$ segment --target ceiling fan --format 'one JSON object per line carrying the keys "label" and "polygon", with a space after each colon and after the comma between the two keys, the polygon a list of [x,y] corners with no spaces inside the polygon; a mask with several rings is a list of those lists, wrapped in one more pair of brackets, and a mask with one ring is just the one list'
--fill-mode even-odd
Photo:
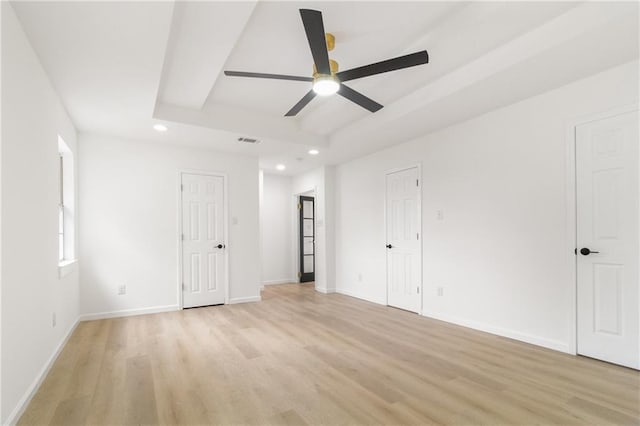
{"label": "ceiling fan", "polygon": [[226,76],[259,78],[312,82],[312,89],[284,115],[287,116],[296,116],[316,95],[325,96],[337,93],[373,113],[379,110],[384,106],[345,85],[347,81],[424,64],[428,63],[428,54],[426,50],[363,66],[344,71],[338,71],[338,63],[328,57],[328,52],[334,49],[335,39],[331,33],[325,33],[321,11],[306,9],[300,9],[300,13],[314,62],[314,72],[312,77],[233,71],[224,71]]}

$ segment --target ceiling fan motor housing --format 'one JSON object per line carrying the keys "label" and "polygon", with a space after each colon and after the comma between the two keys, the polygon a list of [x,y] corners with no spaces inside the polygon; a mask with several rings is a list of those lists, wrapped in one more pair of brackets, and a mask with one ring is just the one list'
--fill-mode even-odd
{"label": "ceiling fan motor housing", "polygon": [[[335,75],[339,70],[339,65],[336,60],[330,59],[329,60],[331,75]],[[315,64],[313,64],[313,77],[314,79],[323,74],[318,73],[317,68]]]}

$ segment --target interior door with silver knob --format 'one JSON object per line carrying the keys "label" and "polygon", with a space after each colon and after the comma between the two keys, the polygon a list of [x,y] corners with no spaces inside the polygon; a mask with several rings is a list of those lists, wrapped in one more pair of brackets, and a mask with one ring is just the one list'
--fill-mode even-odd
{"label": "interior door with silver knob", "polygon": [[299,270],[300,283],[315,281],[315,202],[314,197],[306,196],[299,196],[299,241],[300,245],[299,250],[300,255]]}
{"label": "interior door with silver knob", "polygon": [[418,313],[422,308],[422,297],[421,292],[422,278],[421,232],[419,170],[416,166],[403,170],[386,174],[386,232],[387,240],[385,246],[387,261],[387,305]]}
{"label": "interior door with silver knob", "polygon": [[638,369],[640,365],[639,340],[639,296],[638,292],[639,268],[639,183],[639,157],[638,111],[576,126],[576,138],[577,274],[577,350],[579,354]]}
{"label": "interior door with silver knob", "polygon": [[226,294],[226,266],[225,257],[227,248],[225,244],[226,240],[224,222],[225,218],[224,177],[220,176],[189,174],[184,173],[182,177],[181,185],[182,205],[182,273],[183,283],[182,287],[184,308],[221,304],[225,303]]}

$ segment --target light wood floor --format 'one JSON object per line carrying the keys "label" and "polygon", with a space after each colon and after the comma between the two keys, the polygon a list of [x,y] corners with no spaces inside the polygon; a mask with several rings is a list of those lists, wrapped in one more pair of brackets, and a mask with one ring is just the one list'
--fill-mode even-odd
{"label": "light wood floor", "polygon": [[315,292],[308,285],[269,286],[263,293],[264,302],[193,309],[185,311],[81,323],[23,416],[19,424],[99,425],[142,424],[255,424],[324,424],[331,425],[354,424],[558,424],[569,425],[640,424],[639,372],[580,357],[575,357],[452,325],[337,294],[325,295]]}

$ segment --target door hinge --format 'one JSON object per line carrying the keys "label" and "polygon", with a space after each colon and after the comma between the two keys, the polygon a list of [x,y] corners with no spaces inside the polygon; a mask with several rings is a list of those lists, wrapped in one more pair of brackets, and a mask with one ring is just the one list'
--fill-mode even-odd
{"label": "door hinge", "polygon": [[418,286],[417,288],[417,292],[419,295],[420,291],[420,289]]}
{"label": "door hinge", "polygon": [[417,233],[416,236],[417,240],[419,240],[419,233]]}
{"label": "door hinge", "polygon": [[184,234],[181,234],[181,240],[184,241],[185,237],[184,239]]}
{"label": "door hinge", "polygon": [[301,203],[298,203],[297,206],[297,207],[299,211],[302,207]]}
{"label": "door hinge", "polygon": [[301,278],[302,277],[302,273],[300,272],[298,272],[297,276],[298,274],[298,278]]}
{"label": "door hinge", "polygon": [[182,289],[185,290],[186,288],[185,284],[183,282],[182,284]]}
{"label": "door hinge", "polygon": [[180,189],[182,193],[184,189],[184,185],[182,184],[181,183],[180,188]]}
{"label": "door hinge", "polygon": [[419,186],[419,181],[420,180],[416,179],[416,186]]}

